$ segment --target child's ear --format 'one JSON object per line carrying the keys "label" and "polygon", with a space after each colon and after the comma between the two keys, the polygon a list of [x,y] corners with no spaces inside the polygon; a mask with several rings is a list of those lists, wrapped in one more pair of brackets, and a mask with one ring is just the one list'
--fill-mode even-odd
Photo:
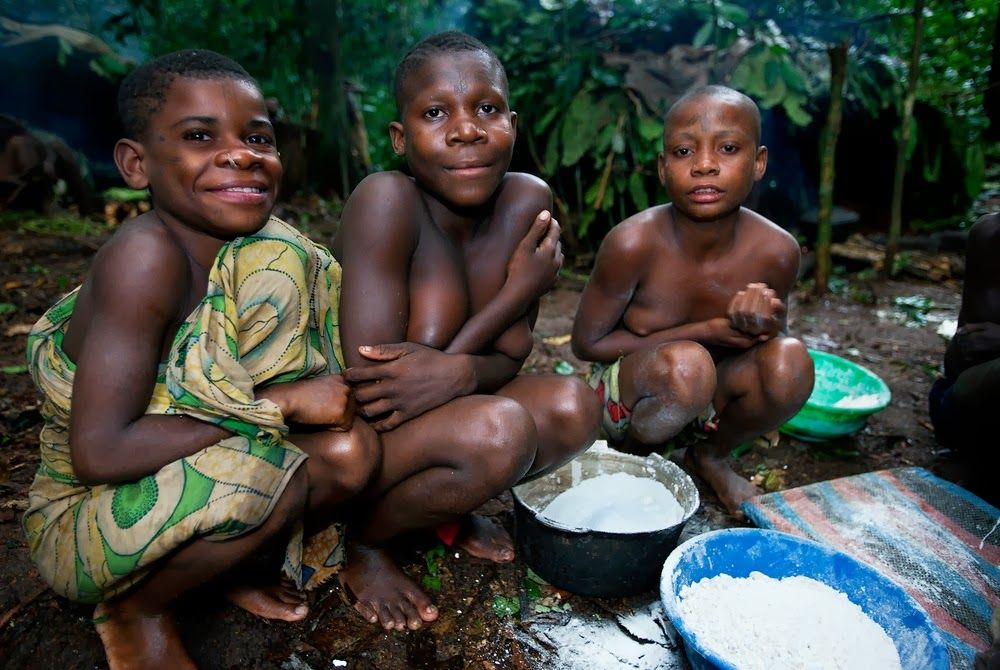
{"label": "child's ear", "polygon": [[405,131],[401,123],[394,121],[389,124],[389,131],[391,143],[394,153],[398,156],[403,156],[406,150]]}
{"label": "child's ear", "polygon": [[666,186],[667,176],[667,159],[665,153],[662,152],[658,154],[657,166],[658,176],[661,184]]}
{"label": "child's ear", "polygon": [[763,177],[766,171],[768,154],[767,146],[762,145],[758,147],[754,167],[754,181],[760,181]]}
{"label": "child's ear", "polygon": [[121,175],[128,186],[133,189],[141,190],[149,187],[149,181],[143,165],[144,149],[142,144],[130,139],[120,139],[116,144],[114,150],[114,160]]}
{"label": "child's ear", "polygon": [[511,125],[516,137],[517,125],[517,114],[515,111],[511,111],[510,114]]}

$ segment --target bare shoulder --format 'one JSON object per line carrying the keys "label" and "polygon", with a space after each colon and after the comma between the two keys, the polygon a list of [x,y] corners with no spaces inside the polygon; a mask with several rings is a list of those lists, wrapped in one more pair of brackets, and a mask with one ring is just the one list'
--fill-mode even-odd
{"label": "bare shoulder", "polygon": [[505,175],[498,192],[498,200],[517,199],[528,199],[531,205],[539,205],[545,208],[551,206],[552,200],[551,189],[545,181],[538,177],[527,173],[509,172]]}
{"label": "bare shoulder", "polygon": [[369,175],[355,187],[345,204],[341,219],[341,225],[331,250],[343,262],[341,256],[344,246],[345,238],[350,241],[392,239],[401,241],[417,234],[417,218],[425,209],[421,200],[420,190],[411,178],[399,171],[388,171]]}
{"label": "bare shoulder", "polygon": [[801,253],[800,246],[795,237],[775,223],[755,212],[746,208],[741,208],[741,223],[744,228],[744,239],[747,245],[752,248],[754,255],[771,263],[777,263],[781,266],[793,265],[796,273],[800,261]]}
{"label": "bare shoulder", "polygon": [[366,212],[374,208],[381,209],[393,209],[398,210],[411,209],[420,200],[420,191],[413,179],[399,171],[389,171],[368,175],[354,189],[346,202],[344,212],[346,216],[360,209]]}
{"label": "bare shoulder", "polygon": [[136,280],[141,284],[160,284],[188,277],[190,262],[185,251],[174,235],[154,217],[145,214],[125,223],[113,237],[103,246],[95,257],[90,276],[109,276],[116,282]]}
{"label": "bare shoulder", "polygon": [[742,208],[740,216],[750,234],[758,242],[767,242],[768,249],[776,253],[785,254],[792,253],[796,255],[800,254],[800,245],[793,235],[765,217],[747,208]]}
{"label": "bare shoulder", "polygon": [[650,255],[667,253],[668,247],[663,243],[665,230],[670,223],[669,208],[664,205],[649,208],[627,218],[612,228],[605,236],[600,246],[599,255],[613,258],[617,261],[636,262],[649,257]]}
{"label": "bare shoulder", "polygon": [[798,276],[801,260],[801,250],[798,242],[793,235],[768,219],[744,207],[741,211],[741,224],[744,228],[743,238],[745,254],[752,258],[760,277],[754,281],[763,281],[783,294],[791,290]]}
{"label": "bare shoulder", "polygon": [[551,189],[542,179],[526,173],[508,172],[498,188],[493,207],[492,220],[497,223],[514,238],[519,239],[526,233],[537,215],[544,210],[552,211],[553,203]]}
{"label": "bare shoulder", "polygon": [[90,309],[110,308],[154,315],[166,321],[174,321],[187,305],[187,295],[190,285],[190,262],[186,253],[175,237],[150,213],[126,222],[96,254],[80,297]]}

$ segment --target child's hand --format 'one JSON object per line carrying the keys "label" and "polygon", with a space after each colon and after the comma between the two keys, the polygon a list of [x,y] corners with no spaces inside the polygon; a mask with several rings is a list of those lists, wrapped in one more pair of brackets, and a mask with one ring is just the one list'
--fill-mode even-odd
{"label": "child's hand", "polygon": [[355,413],[355,403],[352,391],[341,375],[330,374],[279,384],[263,389],[257,393],[258,397],[270,399],[277,403],[282,410],[285,421],[306,425],[325,426],[333,430],[348,430],[352,425]]}
{"label": "child's hand", "polygon": [[735,328],[727,317],[717,317],[706,322],[710,333],[702,344],[739,349],[746,349],[761,341],[759,336],[754,336]]}
{"label": "child's hand", "polygon": [[777,296],[776,292],[763,283],[751,283],[743,290],[738,292],[732,299],[727,309],[727,316],[732,327],[748,335],[756,337],[760,341],[774,337],[779,332],[785,311],[785,305]]}
{"label": "child's hand", "polygon": [[506,283],[522,293],[527,302],[533,302],[554,286],[563,262],[563,256],[559,239],[560,227],[549,211],[543,210],[536,217],[527,233],[518,245],[508,262]]}
{"label": "child's hand", "polygon": [[359,352],[366,358],[380,363],[345,369],[345,378],[354,386],[360,413],[368,419],[377,419],[370,424],[377,431],[382,432],[390,430],[469,391],[463,389],[473,387],[472,371],[464,362],[469,357],[447,354],[420,344],[405,342],[401,343],[359,347]]}

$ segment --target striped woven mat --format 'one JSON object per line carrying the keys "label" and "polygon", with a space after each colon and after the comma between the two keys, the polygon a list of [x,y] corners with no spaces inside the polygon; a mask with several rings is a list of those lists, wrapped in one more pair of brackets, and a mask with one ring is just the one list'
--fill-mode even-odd
{"label": "striped woven mat", "polygon": [[758,496],[744,503],[743,510],[757,526],[779,530],[829,544],[874,567],[903,587],[928,612],[948,645],[953,668],[972,668],[975,652],[990,647],[990,618],[1000,603],[1000,511],[969,492],[920,468],[910,467],[867,473]]}

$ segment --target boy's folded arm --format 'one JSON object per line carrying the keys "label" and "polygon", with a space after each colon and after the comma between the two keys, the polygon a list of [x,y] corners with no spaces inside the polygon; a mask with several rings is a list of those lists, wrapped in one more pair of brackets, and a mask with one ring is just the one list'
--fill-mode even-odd
{"label": "boy's folded arm", "polygon": [[109,246],[98,258],[88,280],[91,311],[86,332],[76,338],[81,344],[77,354],[70,422],[70,446],[74,472],[83,483],[92,484],[134,480],[230,436],[225,429],[184,416],[145,415],[156,380],[159,363],[169,330],[179,322],[189,278],[183,252],[136,235]]}
{"label": "boy's folded arm", "polygon": [[[530,350],[530,331],[537,313],[539,299],[554,286],[563,262],[559,223],[551,216],[552,198],[550,188],[536,177],[519,173],[508,174],[495,206],[499,228],[510,233],[517,243],[507,263],[507,276],[499,291],[488,303],[469,318],[444,350],[449,353],[472,353],[493,347],[515,358],[526,358]],[[512,327],[519,329],[523,316],[532,314],[528,329],[528,350],[521,354],[519,346],[514,353],[497,344],[500,338],[511,339],[506,335]]]}

